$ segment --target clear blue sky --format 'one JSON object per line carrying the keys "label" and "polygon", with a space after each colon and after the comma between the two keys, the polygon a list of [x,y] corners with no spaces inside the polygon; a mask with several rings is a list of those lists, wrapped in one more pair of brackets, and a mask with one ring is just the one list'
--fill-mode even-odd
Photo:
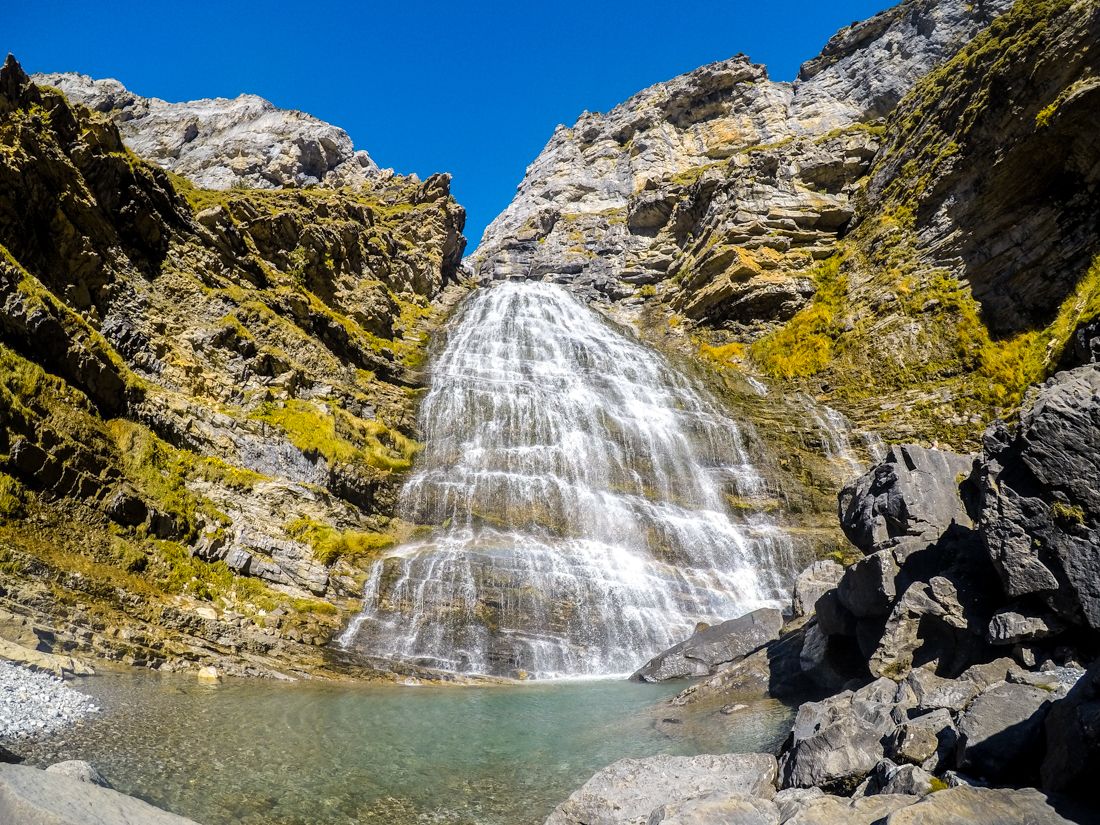
{"label": "clear blue sky", "polygon": [[836,29],[894,4],[888,0],[797,1],[725,0],[633,0],[621,4],[580,0],[461,3],[408,0],[353,3],[340,0],[208,2],[12,0],[4,9],[0,48],[14,53],[28,71],[77,71],[97,77],[115,77],[134,92],[173,101],[251,92],[343,127],[380,165],[408,173],[452,172],[454,194],[467,209],[471,252],[487,223],[508,204],[524,172],[560,122],[571,124],[583,110],[604,111],[650,84],[740,52],[767,66],[773,79],[792,80],[800,63],[816,54]]}

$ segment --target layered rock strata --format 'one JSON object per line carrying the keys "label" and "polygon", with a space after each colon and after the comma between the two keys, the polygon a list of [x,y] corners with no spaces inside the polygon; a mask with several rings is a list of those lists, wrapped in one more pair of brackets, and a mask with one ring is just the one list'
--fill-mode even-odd
{"label": "layered rock strata", "polygon": [[115,124],[47,87],[34,86],[11,57],[0,73],[0,411],[0,511],[4,624],[39,648],[83,648],[153,666],[224,657],[229,671],[278,670],[280,662],[321,667],[321,646],[340,625],[342,605],[359,594],[365,564],[407,529],[391,519],[400,478],[417,450],[415,416],[428,333],[457,296],[464,213],[449,197],[449,178],[369,177],[357,188],[210,191],[141,160],[125,145]]}

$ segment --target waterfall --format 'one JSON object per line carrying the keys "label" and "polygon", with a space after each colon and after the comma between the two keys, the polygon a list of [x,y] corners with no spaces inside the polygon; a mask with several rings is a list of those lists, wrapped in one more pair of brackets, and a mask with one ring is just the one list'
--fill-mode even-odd
{"label": "waterfall", "polygon": [[697,623],[725,620],[762,606],[778,605],[793,572],[792,546],[784,533],[752,505],[765,490],[747,455],[742,432],[712,400],[658,356],[557,285],[509,281],[474,293],[465,303],[432,370],[431,389],[421,407],[425,449],[400,498],[403,517],[428,527],[426,535],[395,549],[373,566],[364,590],[364,608],[340,639],[345,648],[370,656],[465,673],[544,677],[624,673],[690,634]]}

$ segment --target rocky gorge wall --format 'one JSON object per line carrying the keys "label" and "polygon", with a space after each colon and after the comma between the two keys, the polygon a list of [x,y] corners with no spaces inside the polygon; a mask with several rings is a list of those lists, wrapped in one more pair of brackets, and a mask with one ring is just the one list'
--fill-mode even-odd
{"label": "rocky gorge wall", "polygon": [[[207,190],[141,160],[124,144],[117,125],[48,87],[34,85],[11,57],[0,74],[0,452],[0,589],[8,632],[31,645],[88,649],[129,662],[174,666],[213,659],[240,673],[324,667],[319,649],[343,621],[339,613],[358,597],[367,560],[411,529],[392,519],[399,478],[419,448],[415,418],[428,333],[459,295],[464,213],[451,198],[446,175],[420,180],[376,173],[354,177],[355,187]],[[300,143],[283,116],[267,111],[284,168]],[[219,167],[187,162],[176,167],[203,182],[252,182],[251,171],[226,179]],[[250,105],[213,119],[239,118],[237,132],[254,133]],[[129,97],[126,124],[142,123],[133,106],[162,111],[160,104]],[[334,127],[289,117],[294,128],[313,129],[324,144]],[[286,168],[278,183],[301,182],[304,171]]]}
{"label": "rocky gorge wall", "polygon": [[972,448],[983,425],[1018,406],[1026,387],[1050,374],[1070,350],[1075,329],[1095,316],[1093,257],[1100,251],[1091,206],[1095,160],[1089,147],[1095,2],[935,2],[912,0],[839,32],[792,83],[776,83],[742,55],[646,89],[606,114],[584,114],[572,128],[559,127],[520,185],[513,203],[490,226],[470,262],[482,281],[526,276],[568,283],[600,303],[643,308],[663,337],[701,355],[708,366],[769,381],[783,396],[801,393],[839,409],[861,429],[881,432],[888,440],[938,441]]}

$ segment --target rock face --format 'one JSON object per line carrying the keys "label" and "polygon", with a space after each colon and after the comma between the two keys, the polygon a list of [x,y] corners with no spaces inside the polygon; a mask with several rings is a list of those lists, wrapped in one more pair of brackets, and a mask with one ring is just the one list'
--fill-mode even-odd
{"label": "rock face", "polygon": [[839,33],[793,84],[771,82],[764,69],[740,55],[648,88],[606,114],[584,113],[572,128],[560,127],[528,170],[511,205],[490,226],[472,260],[481,279],[527,277],[560,280],[604,297],[623,298],[647,283],[674,282],[673,304],[690,318],[749,328],[791,317],[815,290],[808,274],[816,262],[831,255],[837,234],[851,218],[853,190],[878,148],[878,133],[866,125],[890,110],[917,78],[948,57],[1010,3],[1005,0],[974,5],[948,0],[940,3],[908,2]]}
{"label": "rock face", "polygon": [[0,821],[22,825],[143,825],[198,825],[193,821],[161,810],[139,800],[81,779],[59,773],[14,765],[0,765]]}
{"label": "rock face", "polygon": [[363,566],[405,528],[391,521],[397,488],[416,450],[415,393],[428,333],[463,290],[454,286],[462,254],[464,213],[449,196],[449,180],[369,176],[358,189],[203,191],[142,161],[127,149],[115,124],[33,83],[10,57],[0,75],[0,372],[24,378],[0,388],[0,505],[18,526],[4,541],[1,607],[33,627],[39,648],[83,649],[151,666],[187,667],[211,662],[228,674],[323,668],[320,649],[341,625],[340,606],[359,594]]}
{"label": "rock face", "polygon": [[[982,478],[982,536],[1008,595],[1015,598],[1037,596],[1066,620],[1100,631],[1100,495],[1094,482],[1100,469],[1100,437],[1096,428],[1100,413],[1100,366],[1090,365],[1057,375],[1041,389],[1033,406],[1024,413],[1013,435],[1002,425],[986,436],[989,459]],[[1051,635],[1048,621],[1035,617],[1022,623],[1002,619],[991,633],[1036,637]]]}
{"label": "rock face", "polygon": [[632,675],[632,679],[647,682],[657,682],[672,679],[713,674],[719,666],[736,662],[778,638],[783,624],[780,610],[764,608],[734,619],[697,631],[687,640],[659,654]]}
{"label": "rock face", "polygon": [[280,109],[254,94],[177,103],[135,95],[114,79],[95,79],[76,73],[35,74],[33,82],[60,89],[71,102],[81,104],[114,120],[128,147],[141,157],[191,180],[195,185],[206,189],[303,187],[308,185],[359,186],[380,174],[378,168],[365,151],[356,151],[346,131],[301,112]]}

